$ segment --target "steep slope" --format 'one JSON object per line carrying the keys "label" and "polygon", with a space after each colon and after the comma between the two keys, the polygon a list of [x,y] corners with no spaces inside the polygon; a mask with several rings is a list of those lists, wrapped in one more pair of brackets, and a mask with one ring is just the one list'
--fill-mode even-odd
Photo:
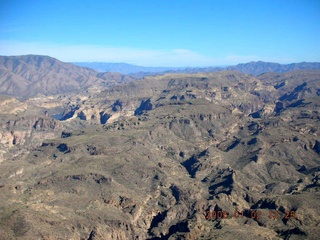
{"label": "steep slope", "polygon": [[0,93],[25,98],[34,96],[38,94],[43,94],[47,95],[70,92],[87,88],[94,85],[110,85],[123,80],[123,76],[112,76],[112,78],[105,77],[103,78],[97,76],[97,72],[88,68],[84,68],[68,63],[64,63],[56,59],[47,56],[31,55],[26,55],[24,56],[11,56],[13,57],[0,56]]}

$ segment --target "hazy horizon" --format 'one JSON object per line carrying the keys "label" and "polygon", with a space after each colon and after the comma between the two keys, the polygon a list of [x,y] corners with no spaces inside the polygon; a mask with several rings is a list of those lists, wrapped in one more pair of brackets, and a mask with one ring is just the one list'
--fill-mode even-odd
{"label": "hazy horizon", "polygon": [[316,0],[304,1],[300,0],[268,1],[263,0],[258,2],[228,0],[230,1],[149,1],[145,0],[136,2],[124,1],[95,1],[93,5],[90,1],[57,1],[53,2],[36,0],[32,1],[0,1],[0,55],[23,55],[28,54],[47,55],[65,62],[100,62],[127,63],[140,66],[153,67],[187,67],[226,66],[255,61],[274,62],[284,64],[303,62],[320,62],[320,49],[319,45],[320,33],[320,2]]}

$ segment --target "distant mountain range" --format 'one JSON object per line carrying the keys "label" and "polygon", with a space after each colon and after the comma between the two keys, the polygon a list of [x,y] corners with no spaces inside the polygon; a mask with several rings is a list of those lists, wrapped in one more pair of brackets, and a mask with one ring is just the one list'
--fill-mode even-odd
{"label": "distant mountain range", "polygon": [[175,71],[184,70],[185,68],[164,67],[147,67],[134,65],[126,63],[116,63],[96,62],[74,62],[73,64],[83,67],[87,67],[95,70],[99,72],[118,72],[122,74],[132,74],[144,72],[152,73],[156,73],[170,71]]}
{"label": "distant mountain range", "polygon": [[299,63],[294,63],[285,65],[276,63],[258,62],[251,62],[234,66],[222,67],[192,68],[145,67],[138,66],[124,63],[74,63],[76,64],[62,62],[54,58],[48,56],[32,55],[25,55],[23,56],[0,56],[0,94],[4,94],[18,97],[27,98],[36,96],[39,94],[50,95],[82,90],[95,86],[100,86],[100,87],[113,85],[119,83],[135,81],[149,75],[155,75],[169,73],[186,73],[209,72],[214,72],[226,70],[234,70],[249,74],[258,75],[267,72],[272,72],[281,73],[296,70],[316,70],[320,69],[320,63],[309,63],[305,62]]}
{"label": "distant mountain range", "polygon": [[130,74],[147,73],[151,74],[158,73],[186,73],[209,72],[214,72],[224,70],[236,70],[241,72],[255,75],[259,75],[263,73],[270,72],[276,72],[281,73],[296,70],[316,70],[320,69],[320,62],[303,62],[299,63],[283,64],[267,62],[258,61],[256,62],[242,63],[234,66],[220,67],[195,67],[181,68],[159,67],[146,67],[140,66],[124,63],[115,63],[93,62],[75,62],[74,64],[79,66],[91,68],[97,71],[102,72],[118,72],[124,74]]}
{"label": "distant mountain range", "polygon": [[297,70],[316,70],[320,69],[320,63],[318,62],[304,62],[298,63],[284,64],[265,62],[260,61],[256,62],[252,62],[241,64],[234,66],[227,67],[226,70],[236,70],[241,72],[255,75],[259,75],[263,73],[270,72],[275,72],[280,73],[292,71]]}

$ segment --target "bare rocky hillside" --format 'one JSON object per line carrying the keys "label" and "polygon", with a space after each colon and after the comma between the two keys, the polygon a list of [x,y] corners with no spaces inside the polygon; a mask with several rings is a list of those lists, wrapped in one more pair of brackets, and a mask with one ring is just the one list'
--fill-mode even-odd
{"label": "bare rocky hillside", "polygon": [[94,85],[102,86],[114,84],[118,82],[129,81],[134,78],[118,74],[111,74],[111,73],[102,75],[91,69],[77,66],[70,63],[65,63],[51,57],[35,55],[25,55],[23,56],[0,56],[0,93],[13,96],[26,98],[35,96],[39,94],[49,95],[72,92],[82,90]]}

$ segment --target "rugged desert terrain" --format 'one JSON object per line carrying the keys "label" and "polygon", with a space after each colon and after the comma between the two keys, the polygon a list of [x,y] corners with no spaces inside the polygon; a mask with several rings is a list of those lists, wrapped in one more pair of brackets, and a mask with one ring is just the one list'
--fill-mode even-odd
{"label": "rugged desert terrain", "polygon": [[171,73],[145,77],[141,79],[114,73],[101,74],[90,69],[78,67],[45,57],[2,60],[1,84],[0,115],[0,239],[142,239],[318,239],[320,232],[320,181],[320,70],[298,70],[281,73],[268,72],[256,76],[233,70],[193,73]]}

